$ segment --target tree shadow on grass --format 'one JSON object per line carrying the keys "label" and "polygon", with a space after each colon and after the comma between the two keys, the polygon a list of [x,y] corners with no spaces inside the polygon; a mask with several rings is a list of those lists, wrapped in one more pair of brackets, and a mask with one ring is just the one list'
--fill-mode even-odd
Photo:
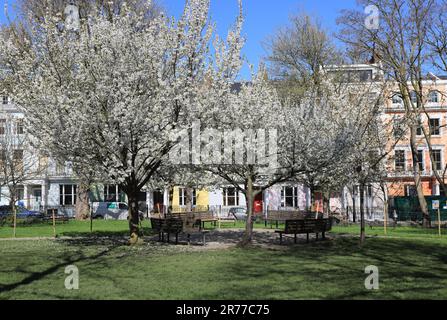
{"label": "tree shadow on grass", "polygon": [[30,284],[34,282],[42,279],[54,273],[61,268],[81,262],[88,263],[103,264],[107,255],[110,255],[113,250],[124,245],[125,241],[121,241],[117,238],[94,238],[87,237],[83,238],[62,240],[56,240],[65,244],[78,247],[94,245],[105,245],[106,248],[91,256],[87,256],[82,250],[78,250],[75,252],[66,252],[53,258],[57,261],[63,261],[55,264],[42,271],[36,272],[29,272],[18,266],[13,272],[27,274],[23,280],[8,284],[0,284],[0,293],[9,292],[19,287]]}
{"label": "tree shadow on grass", "polygon": [[[447,256],[446,246],[423,242],[376,239],[368,239],[364,247],[359,247],[358,239],[340,238],[335,240],[287,246],[281,250],[270,250],[248,249],[243,252],[245,259],[233,259],[224,264],[216,266],[217,274],[223,273],[233,275],[233,281],[219,291],[224,292],[231,290],[233,298],[260,299],[370,299],[420,298],[446,299],[447,267],[445,263]],[[364,281],[369,274],[365,274],[365,266],[375,265],[379,268],[380,290],[365,290]],[[211,299],[220,297],[216,291],[216,296],[205,297]],[[256,281],[246,281],[252,278]]]}
{"label": "tree shadow on grass", "polygon": [[[217,243],[229,245],[237,245],[243,238],[244,232],[243,230],[227,229],[207,229],[208,233],[205,235],[206,243]],[[277,237],[278,236],[271,232],[255,232],[255,234],[253,242],[256,244],[265,244],[269,245],[274,244]],[[203,245],[203,235],[199,232],[192,232],[190,236],[191,245]],[[178,239],[178,245],[187,245],[187,233],[180,233]],[[160,242],[159,238],[158,233],[153,233],[152,235],[148,235],[145,239],[152,242]],[[175,235],[170,234],[170,244],[175,244]],[[164,240],[167,244],[167,237],[165,234]],[[301,241],[305,241],[303,238]]]}
{"label": "tree shadow on grass", "polygon": [[[108,231],[99,230],[97,231],[92,231],[94,232],[86,231],[66,231],[59,233],[59,236],[74,237],[91,237],[95,238],[104,237],[129,237],[129,232],[128,230],[124,230]],[[143,231],[142,232],[142,236],[150,236],[154,234],[154,231],[150,228],[145,227],[139,230]]]}

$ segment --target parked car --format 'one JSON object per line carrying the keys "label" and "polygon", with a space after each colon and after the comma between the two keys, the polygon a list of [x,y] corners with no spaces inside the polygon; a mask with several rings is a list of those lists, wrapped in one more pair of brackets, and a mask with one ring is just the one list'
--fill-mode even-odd
{"label": "parked car", "polygon": [[246,208],[242,207],[234,207],[229,209],[229,215],[233,215],[234,216],[236,220],[241,220],[245,221],[247,218],[247,212]]}
{"label": "parked car", "polygon": [[[94,202],[92,209],[93,212],[92,217],[95,219],[101,219],[120,220],[124,220],[128,219],[128,210],[129,208],[127,204],[123,202]],[[144,213],[141,211],[139,211],[141,221],[144,217]]]}
{"label": "parked car", "polygon": [[[41,212],[29,210],[22,206],[16,206],[17,212],[17,218],[21,219],[24,218],[37,218],[41,216]],[[13,214],[12,206],[6,205],[2,206],[0,206],[0,216],[4,217],[8,216],[12,216]]]}

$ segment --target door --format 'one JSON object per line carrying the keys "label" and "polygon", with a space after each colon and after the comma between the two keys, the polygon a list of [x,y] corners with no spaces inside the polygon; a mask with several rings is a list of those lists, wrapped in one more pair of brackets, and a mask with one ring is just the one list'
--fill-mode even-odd
{"label": "door", "polygon": [[263,211],[263,192],[261,192],[255,197],[254,202],[254,213],[257,214],[261,214]]}
{"label": "door", "polygon": [[164,199],[164,195],[162,191],[158,190],[157,190],[153,192],[153,211],[156,213],[162,213],[163,211]]}
{"label": "door", "polygon": [[32,210],[35,211],[39,211],[42,199],[42,191],[39,187],[39,189],[34,189],[30,205]]}

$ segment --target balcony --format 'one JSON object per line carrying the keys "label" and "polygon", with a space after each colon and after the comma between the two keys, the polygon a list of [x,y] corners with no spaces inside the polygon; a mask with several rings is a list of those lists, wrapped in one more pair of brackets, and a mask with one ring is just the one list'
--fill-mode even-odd
{"label": "balcony", "polygon": [[0,100],[0,113],[5,112],[10,113],[14,113],[19,112],[19,111],[15,105],[11,103],[6,104],[2,104]]}
{"label": "balcony", "polygon": [[64,165],[51,165],[47,168],[46,173],[47,177],[54,178],[68,178],[73,176],[73,172],[72,167],[70,163],[68,163]]}
{"label": "balcony", "polygon": [[[432,111],[432,112],[439,111],[447,111],[447,105],[443,105],[437,104],[429,103],[425,105],[425,110],[429,112]],[[386,106],[384,110],[386,112],[394,113],[399,112],[404,112],[405,110],[404,105],[402,104],[396,104],[398,103],[387,106]]]}
{"label": "balcony", "polygon": [[[409,178],[414,177],[414,172],[411,170],[406,170],[404,171],[390,171],[387,173],[387,177],[390,178]],[[434,171],[432,170],[425,170],[421,172],[421,176],[424,177],[434,177]],[[447,172],[445,174],[442,170],[438,170],[437,173],[441,176],[445,175],[446,174],[447,177]]]}

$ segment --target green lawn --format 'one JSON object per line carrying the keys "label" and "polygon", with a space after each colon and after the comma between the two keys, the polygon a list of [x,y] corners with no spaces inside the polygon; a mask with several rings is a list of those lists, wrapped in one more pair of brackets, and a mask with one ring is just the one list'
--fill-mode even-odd
{"label": "green lawn", "polygon": [[[218,299],[447,299],[447,242],[434,239],[397,239],[369,238],[366,245],[360,249],[357,238],[342,238],[293,246],[284,246],[279,249],[265,248],[206,250],[196,247],[162,245],[151,242],[141,246],[131,247],[111,241],[86,239],[82,240],[34,240],[0,241],[0,299]],[[377,265],[380,273],[380,291],[371,291],[364,289],[364,268],[369,265]],[[80,271],[80,290],[68,290],[64,289],[65,266],[75,264]]]}
{"label": "green lawn", "polygon": [[[93,220],[93,234],[98,236],[105,235],[119,235],[126,236],[128,233],[128,221],[104,220]],[[414,238],[438,238],[438,228],[426,229],[419,227],[396,227],[398,228],[387,227],[387,236],[393,237]],[[87,236],[92,235],[90,231],[90,221],[80,221],[72,220],[67,223],[56,223],[56,234],[59,236]],[[21,225],[17,226],[17,238],[32,237],[53,237],[53,228],[51,223],[37,223],[39,224]],[[360,231],[359,225],[344,226],[335,225],[332,230],[333,233],[358,235]],[[383,227],[372,227],[366,226],[366,234],[369,236],[385,236]],[[221,229],[236,228],[242,229],[245,228],[245,223],[241,221],[235,223],[227,221],[221,224]],[[0,238],[11,238],[13,235],[13,229],[9,226],[0,227]],[[264,222],[257,222],[253,224],[255,229],[276,229],[276,225],[270,226],[270,223],[266,228]],[[150,234],[150,221],[146,219],[142,223],[144,234]],[[210,223],[206,223],[206,229],[212,229],[216,228]],[[447,229],[443,227],[442,232],[443,236],[447,239]],[[278,228],[283,228],[284,224],[279,224]]]}
{"label": "green lawn", "polygon": [[[106,220],[93,220],[93,235],[122,235],[124,236],[128,234],[128,221]],[[81,221],[71,220],[67,223],[56,223],[56,234],[59,236],[86,236],[91,235],[90,230],[90,221]],[[20,225],[17,227],[16,236],[17,238],[38,237],[53,237],[53,227],[51,223],[38,223],[36,224]],[[13,228],[5,225],[6,226],[0,227],[0,238],[11,238],[13,235]],[[238,222],[235,224],[232,222],[221,222],[221,228],[245,228],[245,222]],[[150,221],[146,219],[142,222],[143,228],[143,232],[146,234],[150,232]],[[254,226],[256,229],[265,227],[264,223],[255,223]],[[212,223],[206,223],[205,227],[208,229],[213,229],[215,228]]]}
{"label": "green lawn", "polygon": [[[435,239],[439,239],[438,228],[434,228],[428,229],[420,227],[404,227],[400,226],[395,228],[391,227],[387,227],[387,234],[385,235],[384,228],[376,226],[372,228],[366,225],[365,231],[368,236],[384,236],[395,238],[395,237],[404,238],[426,239],[428,238]],[[360,225],[352,225],[350,226],[333,226],[332,232],[340,234],[346,234],[359,235],[360,231]],[[442,241],[447,240],[447,229],[442,227],[441,231],[442,237]]]}
{"label": "green lawn", "polygon": [[[334,237],[330,240],[290,246],[257,247],[246,249],[237,248],[213,250],[195,246],[167,245],[151,242],[135,247],[126,247],[124,238],[103,238],[91,237],[89,222],[70,221],[66,224],[57,224],[58,236],[78,236],[72,239],[46,240],[0,240],[0,299],[210,299],[447,299],[447,236],[437,237],[437,229],[427,230],[419,228],[400,227],[388,229],[388,237],[383,237],[383,227],[366,228],[369,237],[363,248],[358,245],[359,226],[334,226],[332,235],[347,235],[347,237]],[[127,221],[99,221],[94,221],[94,235],[127,235]],[[18,237],[51,237],[53,232],[50,224],[29,225],[17,228]],[[369,291],[364,288],[365,273],[364,268],[369,265],[378,266],[380,274],[380,291]],[[75,264],[80,271],[80,290],[68,290],[64,289],[65,266]],[[0,238],[12,237],[12,227],[0,227]],[[149,221],[144,221],[144,233],[149,234]],[[223,227],[234,228],[234,224],[226,223]],[[236,227],[242,228],[245,224],[237,223]],[[255,224],[256,228],[263,228],[261,224]]]}
{"label": "green lawn", "polygon": [[[93,220],[93,235],[99,236],[104,235],[127,235],[129,227],[127,221],[107,220]],[[56,223],[56,232],[57,236],[85,236],[92,235],[90,231],[90,221],[81,221],[71,220],[67,223]],[[16,236],[19,238],[34,237],[53,237],[53,227],[51,223],[37,223],[39,224],[21,225],[17,226],[17,232]],[[11,238],[13,235],[13,228],[9,226],[0,227],[0,238]],[[142,222],[144,232],[149,232],[150,222],[146,220]]]}

